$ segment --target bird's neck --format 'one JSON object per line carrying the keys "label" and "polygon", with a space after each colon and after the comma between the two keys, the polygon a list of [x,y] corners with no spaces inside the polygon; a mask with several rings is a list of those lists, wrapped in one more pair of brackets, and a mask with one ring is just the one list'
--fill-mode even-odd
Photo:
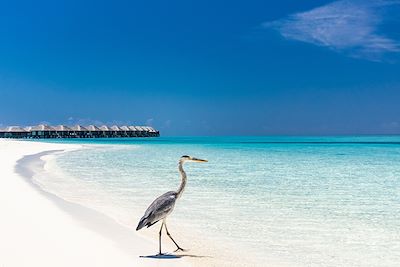
{"label": "bird's neck", "polygon": [[181,175],[181,183],[177,191],[177,197],[179,198],[182,194],[185,187],[186,186],[187,178],[186,174],[183,168],[183,163],[181,160],[178,165],[178,168]]}

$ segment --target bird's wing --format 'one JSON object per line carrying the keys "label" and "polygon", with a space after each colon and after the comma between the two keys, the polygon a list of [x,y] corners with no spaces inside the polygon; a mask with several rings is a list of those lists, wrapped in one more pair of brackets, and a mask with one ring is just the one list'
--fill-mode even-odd
{"label": "bird's wing", "polygon": [[172,191],[166,193],[155,199],[145,212],[144,216],[141,219],[138,225],[137,230],[138,230],[145,226],[149,227],[167,216],[173,209],[175,204],[176,198],[176,192]]}

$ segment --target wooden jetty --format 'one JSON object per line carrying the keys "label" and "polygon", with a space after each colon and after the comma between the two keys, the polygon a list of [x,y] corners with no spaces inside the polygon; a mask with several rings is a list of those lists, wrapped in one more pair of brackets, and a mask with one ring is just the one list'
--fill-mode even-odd
{"label": "wooden jetty", "polygon": [[93,125],[84,126],[80,125],[68,126],[64,125],[52,126],[42,124],[34,126],[29,126],[24,128],[19,126],[11,126],[4,128],[0,128],[0,138],[22,138],[37,139],[60,138],[123,138],[146,137],[159,137],[160,133],[152,127],[146,126],[125,126],[127,125],[120,126],[114,125],[110,127],[106,125],[99,126]]}

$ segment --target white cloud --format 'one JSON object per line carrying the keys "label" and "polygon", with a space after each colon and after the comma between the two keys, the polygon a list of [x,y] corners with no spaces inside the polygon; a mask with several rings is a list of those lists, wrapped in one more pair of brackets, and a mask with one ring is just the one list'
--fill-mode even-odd
{"label": "white cloud", "polygon": [[105,124],[103,122],[99,120],[95,120],[90,118],[82,118],[68,117],[67,122],[68,120],[68,124],[73,125],[77,124],[82,125],[101,125]]}
{"label": "white cloud", "polygon": [[145,125],[148,126],[153,126],[154,120],[153,118],[150,118],[146,120]]}
{"label": "white cloud", "polygon": [[379,61],[384,54],[400,52],[400,42],[390,38],[379,32],[379,27],[384,23],[385,17],[383,14],[388,8],[400,4],[400,1],[378,0],[372,1],[366,0],[362,1],[356,0],[344,0],[333,2],[329,4],[304,12],[294,14],[282,19],[270,22],[266,22],[261,25],[265,28],[271,28],[279,31],[281,35],[288,39],[296,40],[320,46],[327,47],[335,51],[344,53],[350,56],[363,58]]}

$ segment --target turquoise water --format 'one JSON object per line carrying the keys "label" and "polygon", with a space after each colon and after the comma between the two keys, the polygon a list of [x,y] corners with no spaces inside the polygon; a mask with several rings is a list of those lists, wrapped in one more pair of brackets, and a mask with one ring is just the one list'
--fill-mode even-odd
{"label": "turquoise water", "polygon": [[182,154],[208,159],[208,163],[187,163],[185,167],[188,177],[187,187],[169,220],[169,229],[177,234],[183,247],[190,247],[192,253],[202,253],[218,260],[229,262],[234,265],[287,266],[398,266],[400,259],[400,136],[368,136],[364,137],[175,137],[140,140],[128,139],[65,141],[99,146],[66,153],[57,157],[50,167],[52,174],[35,178],[44,188],[64,198],[106,213],[120,223],[134,228],[143,212],[155,197],[167,191],[177,189],[180,181],[176,162]]}

